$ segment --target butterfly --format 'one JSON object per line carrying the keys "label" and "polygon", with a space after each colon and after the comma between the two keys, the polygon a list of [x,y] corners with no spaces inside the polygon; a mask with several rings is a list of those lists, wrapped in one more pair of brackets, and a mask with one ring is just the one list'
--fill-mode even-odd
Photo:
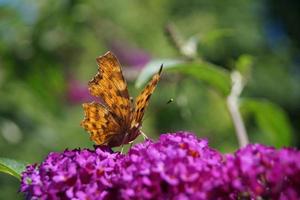
{"label": "butterfly", "polygon": [[89,91],[92,96],[99,97],[102,103],[97,102],[85,103],[83,105],[85,116],[81,124],[90,134],[90,139],[98,145],[105,145],[111,147],[119,146],[130,143],[141,134],[143,134],[141,130],[142,122],[145,110],[149,103],[150,98],[156,87],[159,81],[162,70],[162,64],[159,70],[152,78],[133,103],[129,95],[127,85],[122,73],[121,66],[118,60],[114,54],[108,51],[106,54],[97,58],[96,59],[98,66],[98,71],[94,78],[88,83]]}

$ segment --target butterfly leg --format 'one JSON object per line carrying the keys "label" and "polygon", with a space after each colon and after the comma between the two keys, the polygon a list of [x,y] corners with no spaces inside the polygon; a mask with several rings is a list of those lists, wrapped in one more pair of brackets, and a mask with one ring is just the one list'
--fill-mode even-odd
{"label": "butterfly leg", "polygon": [[148,137],[144,132],[140,130],[140,132],[144,138],[144,140],[148,139]]}
{"label": "butterfly leg", "polygon": [[133,145],[134,141],[130,141],[132,142],[129,142],[130,145],[129,150]]}
{"label": "butterfly leg", "polygon": [[128,135],[128,133],[126,133],[123,139],[121,147],[121,155],[123,152],[124,148],[124,144],[126,139]]}

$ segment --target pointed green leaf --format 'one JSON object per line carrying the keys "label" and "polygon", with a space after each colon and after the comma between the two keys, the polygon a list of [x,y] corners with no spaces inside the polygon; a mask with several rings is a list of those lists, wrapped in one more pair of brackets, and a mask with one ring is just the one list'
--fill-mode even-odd
{"label": "pointed green leaf", "polygon": [[21,176],[21,172],[25,170],[26,166],[26,164],[25,163],[10,159],[6,158],[0,158],[0,172],[2,172],[13,176],[20,180]]}
{"label": "pointed green leaf", "polygon": [[139,75],[135,83],[135,87],[139,88],[143,86],[157,71],[159,71],[161,65],[163,64],[164,68],[163,70],[165,70],[167,68],[183,62],[183,61],[178,60],[166,59],[163,59],[159,60],[154,60],[150,62],[144,67],[142,71]]}
{"label": "pointed green leaf", "polygon": [[292,139],[292,130],[290,122],[287,115],[284,110],[277,105],[268,101],[252,99],[243,99],[241,106],[248,111],[254,115],[257,124],[263,134],[265,134],[265,138],[269,141],[276,147],[290,146]]}
{"label": "pointed green leaf", "polygon": [[136,87],[140,87],[148,81],[152,75],[158,71],[161,64],[165,65],[163,71],[178,72],[192,76],[207,83],[212,86],[220,92],[225,95],[225,96],[229,94],[231,85],[231,81],[229,72],[218,66],[206,62],[200,61],[186,62],[178,60],[157,60],[149,63],[145,67],[138,78],[136,82]]}

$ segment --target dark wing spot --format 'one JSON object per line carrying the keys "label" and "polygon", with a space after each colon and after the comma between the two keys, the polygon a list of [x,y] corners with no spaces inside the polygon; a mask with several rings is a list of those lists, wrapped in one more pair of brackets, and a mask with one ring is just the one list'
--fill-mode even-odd
{"label": "dark wing spot", "polygon": [[116,104],[112,104],[112,109],[116,109],[117,107],[117,105]]}
{"label": "dark wing spot", "polygon": [[146,102],[147,101],[150,99],[151,95],[150,93],[146,98]]}
{"label": "dark wing spot", "polygon": [[105,125],[101,125],[101,129],[104,130],[105,130],[106,126],[106,123]]}
{"label": "dark wing spot", "polygon": [[126,109],[128,107],[122,104],[120,106],[121,109]]}
{"label": "dark wing spot", "polygon": [[112,94],[111,93],[107,93],[107,95],[109,98],[113,98]]}
{"label": "dark wing spot", "polygon": [[117,96],[124,97],[125,96],[126,98],[127,94],[127,91],[125,90],[117,90],[116,92]]}

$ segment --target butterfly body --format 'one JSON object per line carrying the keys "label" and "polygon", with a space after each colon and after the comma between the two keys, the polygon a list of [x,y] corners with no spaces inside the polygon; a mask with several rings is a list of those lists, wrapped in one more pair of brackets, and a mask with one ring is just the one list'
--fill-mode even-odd
{"label": "butterfly body", "polygon": [[83,106],[85,114],[85,117],[81,124],[90,134],[90,138],[98,145],[105,145],[112,147],[128,144],[141,134],[142,119],[146,108],[148,106],[149,100],[160,78],[162,67],[160,68],[159,72],[155,74],[144,89],[133,103],[129,95],[126,82],[122,74],[121,67],[116,57],[111,52],[107,52],[106,54],[97,58],[98,68],[98,72],[94,78],[89,83],[89,90],[92,95],[99,98],[101,102],[84,103]]}

